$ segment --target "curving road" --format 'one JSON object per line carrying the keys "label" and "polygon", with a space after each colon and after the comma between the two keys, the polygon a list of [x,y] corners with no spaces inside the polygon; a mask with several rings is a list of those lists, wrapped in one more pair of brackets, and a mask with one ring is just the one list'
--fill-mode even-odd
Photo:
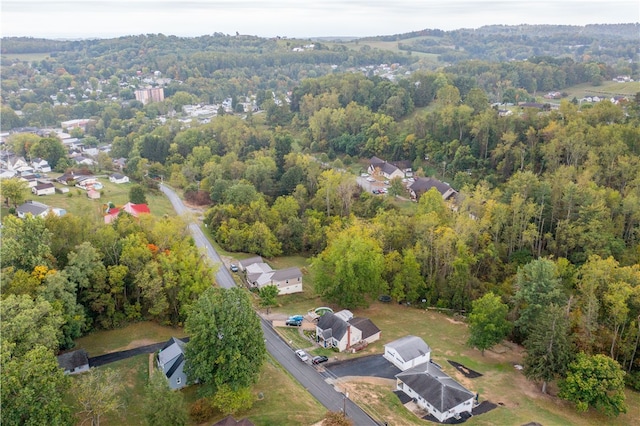
{"label": "curving road", "polygon": [[[293,349],[274,331],[269,322],[261,318],[261,324],[265,338],[266,348],[271,355],[328,410],[339,412],[344,408],[348,417],[358,426],[376,426],[380,424],[375,421],[358,406],[327,382],[309,362],[302,362],[295,354]],[[215,279],[221,287],[228,288],[235,286],[235,281],[221,259],[197,224],[191,222],[189,226],[197,246],[205,249],[209,257],[219,268]],[[160,189],[168,197],[177,213],[181,215],[189,212],[175,192],[161,183]]]}
{"label": "curving road", "polygon": [[[209,258],[213,261],[213,265],[217,267],[216,280],[219,286],[227,289],[235,286],[235,282],[229,271],[224,265],[220,257],[206,237],[200,227],[195,223],[190,223],[189,226],[191,232],[197,246],[205,250]],[[193,212],[187,208],[182,201],[174,191],[161,183],[160,189],[169,199],[178,215],[183,215],[189,213]]]}

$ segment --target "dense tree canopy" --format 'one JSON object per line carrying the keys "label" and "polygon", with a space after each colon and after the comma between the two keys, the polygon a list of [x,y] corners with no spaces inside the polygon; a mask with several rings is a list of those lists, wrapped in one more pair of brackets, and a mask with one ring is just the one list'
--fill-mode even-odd
{"label": "dense tree canopy", "polygon": [[186,347],[186,364],[185,369],[190,381],[198,380],[208,388],[210,394],[214,393],[222,386],[227,386],[234,390],[253,385],[257,379],[266,351],[259,319],[255,313],[245,290],[239,288],[225,289],[210,287],[197,300],[188,315],[185,326],[190,339]]}

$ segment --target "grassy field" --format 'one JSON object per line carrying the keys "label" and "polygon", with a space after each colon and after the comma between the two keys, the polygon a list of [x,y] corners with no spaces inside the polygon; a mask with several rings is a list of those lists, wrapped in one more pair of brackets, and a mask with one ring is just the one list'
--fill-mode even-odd
{"label": "grassy field", "polygon": [[[527,380],[513,365],[523,363],[523,352],[521,347],[507,342],[490,351],[485,351],[485,356],[465,345],[468,335],[467,325],[456,319],[434,311],[391,304],[375,303],[367,309],[353,310],[354,315],[368,317],[382,330],[382,339],[355,355],[342,353],[329,355],[344,359],[356,356],[384,353],[383,344],[409,334],[420,336],[431,346],[433,360],[442,366],[443,370],[472,390],[479,393],[481,401],[487,400],[500,405],[493,411],[470,419],[467,423],[471,425],[522,424],[533,421],[546,425],[600,425],[635,425],[640,411],[640,394],[627,390],[628,414],[610,419],[593,411],[579,415],[570,404],[551,396],[541,394],[538,385]],[[393,383],[379,383],[375,380],[368,379],[343,385],[348,389],[353,398],[376,418],[387,421],[390,425],[425,424],[399,405],[397,397],[392,393]],[[279,297],[280,306],[271,311],[285,314],[302,313],[325,304],[313,291],[311,280],[306,279],[303,294]],[[446,360],[456,361],[484,375],[471,381],[458,373]],[[297,339],[292,339],[295,345],[302,345]],[[557,392],[552,385],[551,393]],[[328,305],[335,310],[340,307]],[[298,259],[299,266],[304,262]]]}
{"label": "grassy field", "polygon": [[[79,216],[89,216],[96,221],[101,222],[104,215],[105,207],[105,203],[112,202],[117,206],[121,206],[125,204],[129,201],[129,192],[133,183],[121,184],[110,183],[107,176],[103,175],[98,179],[103,185],[103,189],[99,191],[102,195],[100,199],[96,200],[92,200],[87,197],[85,191],[79,188],[73,187],[69,187],[69,192],[65,194],[56,194],[37,197],[31,194],[27,198],[47,205],[51,207],[63,208],[69,213]],[[148,205],[153,216],[174,215],[175,212],[169,200],[160,191],[155,192],[147,192],[146,196]],[[49,174],[50,177],[56,177],[60,174]],[[63,185],[56,183],[56,187],[63,187]]]}
{"label": "grassy field", "polygon": [[[253,390],[256,396],[261,395],[252,409],[245,413],[237,414],[236,418],[248,417],[258,426],[284,425],[282,426],[310,425],[317,422],[324,416],[325,410],[309,393],[271,358],[269,357],[260,373],[259,379]],[[92,356],[166,340],[171,336],[184,337],[183,329],[164,327],[151,322],[140,322],[118,330],[95,332],[76,341],[78,348],[84,348]],[[109,425],[141,425],[145,423],[142,413],[144,389],[148,380],[148,353],[113,363],[101,368],[115,369],[126,381],[126,388],[122,396],[127,405],[123,417],[112,416],[105,418],[102,424]],[[187,404],[191,404],[199,398],[197,385],[182,389]],[[205,424],[210,424],[225,417],[221,413]]]}
{"label": "grassy field", "polygon": [[104,354],[133,348],[159,342],[166,341],[172,337],[182,338],[186,335],[182,328],[162,326],[153,322],[138,322],[119,329],[93,332],[76,340],[76,348],[80,349],[84,349],[88,352],[90,357],[93,357]]}
{"label": "grassy field", "polygon": [[[596,96],[610,98],[617,95],[631,97],[635,96],[636,93],[640,92],[640,82],[617,83],[612,81],[607,81],[599,86],[594,86],[589,83],[585,83],[569,87],[561,90],[569,95],[566,99],[570,100],[574,98],[580,99],[589,96]],[[540,97],[540,102],[549,102],[541,97]],[[559,99],[553,102],[555,103],[559,103]]]}

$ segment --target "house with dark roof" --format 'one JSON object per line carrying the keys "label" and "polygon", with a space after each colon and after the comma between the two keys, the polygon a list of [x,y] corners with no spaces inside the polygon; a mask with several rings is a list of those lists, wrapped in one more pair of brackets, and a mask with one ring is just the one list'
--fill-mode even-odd
{"label": "house with dark roof", "polygon": [[430,360],[431,349],[427,343],[419,337],[409,335],[398,339],[384,345],[385,351],[383,357],[399,368],[402,372],[420,364],[428,363]]}
{"label": "house with dark roof", "polygon": [[468,390],[441,370],[437,365],[431,362],[427,362],[413,367],[396,375],[397,385],[397,390],[401,391],[413,399],[419,407],[427,411],[440,422],[444,422],[450,419],[458,419],[470,417],[473,409],[475,394]]}
{"label": "house with dark roof", "polygon": [[32,193],[38,196],[45,195],[50,195],[55,194],[55,187],[52,183],[48,182],[42,182],[44,183],[40,183],[35,186],[31,188]]}
{"label": "house with dark roof", "polygon": [[27,201],[21,205],[16,208],[16,212],[19,218],[25,218],[29,213],[35,217],[46,217],[50,209],[48,205],[33,201]]}
{"label": "house with dark roof", "polygon": [[378,175],[390,180],[397,177],[401,178],[405,178],[405,170],[404,170],[393,164],[379,158],[374,155],[370,160],[368,168],[368,172],[373,175]]}
{"label": "house with dark roof", "polygon": [[87,352],[82,349],[61,354],[57,357],[58,365],[64,370],[64,374],[77,374],[88,371],[90,367],[89,365],[89,361]]}
{"label": "house with dark roof", "polygon": [[279,291],[279,295],[302,292],[302,273],[300,269],[295,267],[278,270],[274,270],[258,256],[239,262],[240,268],[245,274],[246,279],[249,286],[259,289],[269,285],[275,285]]}
{"label": "house with dark roof", "polygon": [[183,388],[187,383],[187,377],[184,371],[185,357],[185,342],[179,339],[172,337],[159,352],[156,358],[156,362],[158,367],[167,378],[170,388],[174,390]]}
{"label": "house with dark roof", "polygon": [[109,181],[116,184],[121,184],[130,182],[129,177],[119,173],[114,173],[109,176]]}
{"label": "house with dark roof", "polygon": [[408,187],[412,199],[417,200],[425,193],[433,188],[434,188],[441,194],[443,199],[447,200],[455,196],[459,193],[453,189],[448,183],[442,182],[437,179],[430,177],[427,178],[419,177]]}
{"label": "house with dark roof", "polygon": [[372,343],[380,339],[380,330],[370,319],[353,317],[352,313],[346,310],[335,313],[327,312],[319,318],[316,327],[316,340],[321,346],[329,348],[336,348],[340,351],[348,350],[353,346],[362,342]]}

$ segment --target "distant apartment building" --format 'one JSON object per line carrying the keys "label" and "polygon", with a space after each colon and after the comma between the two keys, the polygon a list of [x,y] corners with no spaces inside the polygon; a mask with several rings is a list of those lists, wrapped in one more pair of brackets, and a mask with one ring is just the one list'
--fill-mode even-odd
{"label": "distant apartment building", "polygon": [[140,101],[145,105],[151,102],[160,102],[164,100],[164,89],[160,87],[156,88],[152,88],[140,89],[135,91],[135,96],[136,100]]}

